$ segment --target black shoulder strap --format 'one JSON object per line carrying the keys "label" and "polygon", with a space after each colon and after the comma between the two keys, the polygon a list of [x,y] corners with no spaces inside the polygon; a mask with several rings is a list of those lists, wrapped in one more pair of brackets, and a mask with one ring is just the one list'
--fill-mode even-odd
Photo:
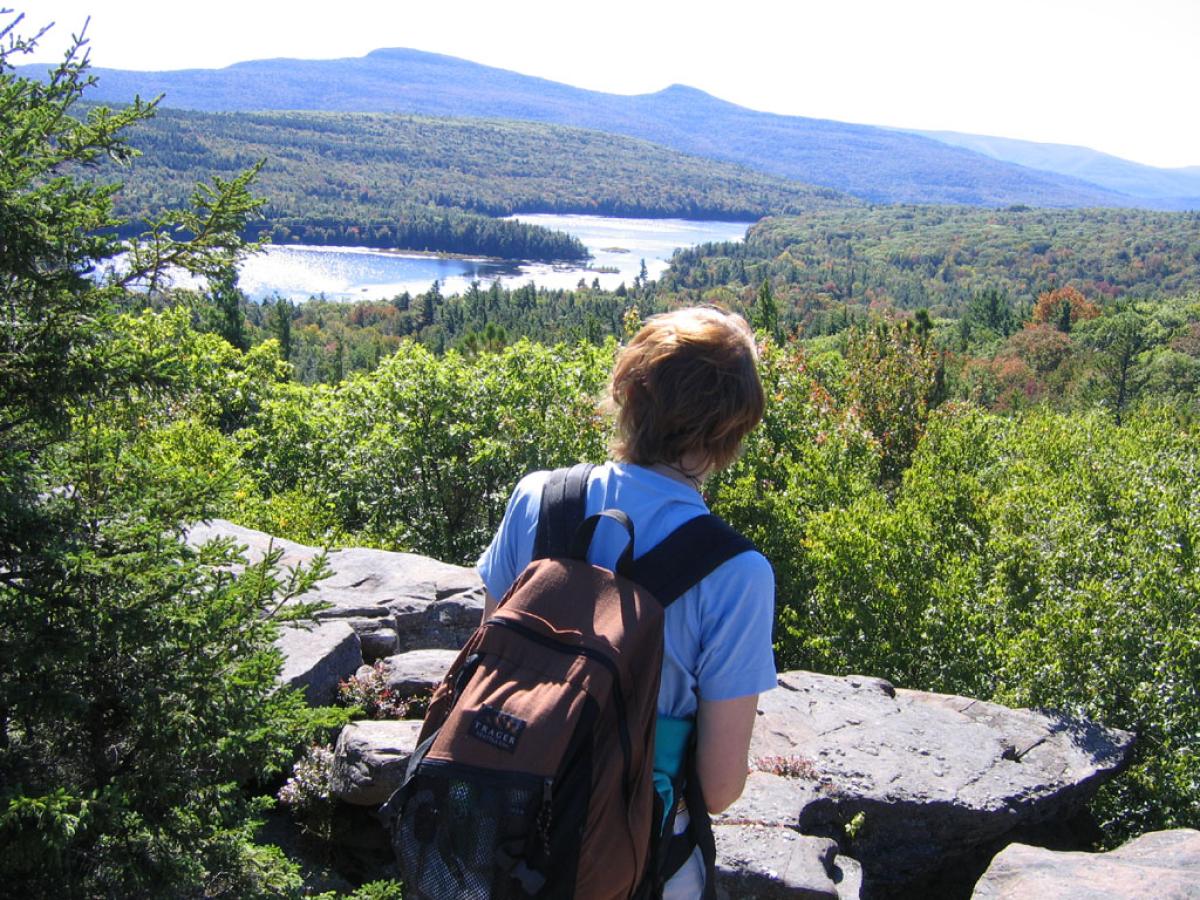
{"label": "black shoulder strap", "polygon": [[649,590],[665,608],[689,589],[730,559],[744,552],[756,549],[751,541],[733,529],[716,515],[706,514],[687,521],[645,554],[634,560],[628,576]]}
{"label": "black shoulder strap", "polygon": [[571,467],[553,470],[549,475],[543,490],[532,559],[569,556],[573,537],[586,512],[586,494],[588,477],[594,466],[588,463],[581,463]]}
{"label": "black shoulder strap", "polygon": [[[624,574],[645,587],[666,607],[725,562],[744,552],[756,549],[750,541],[712,513],[690,519],[641,557],[635,560]],[[593,465],[583,463],[551,471],[543,490],[533,554],[534,559],[569,555],[574,535],[585,517],[587,481]]]}

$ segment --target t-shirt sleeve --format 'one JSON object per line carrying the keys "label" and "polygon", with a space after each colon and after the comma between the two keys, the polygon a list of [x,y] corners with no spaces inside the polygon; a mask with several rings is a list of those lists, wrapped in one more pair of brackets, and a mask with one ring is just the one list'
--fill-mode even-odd
{"label": "t-shirt sleeve", "polygon": [[543,486],[547,476],[546,472],[535,472],[526,476],[519,482],[509,499],[503,519],[492,540],[478,560],[476,568],[489,593],[498,600],[503,597],[518,575],[531,561]]}
{"label": "t-shirt sleeve", "polygon": [[697,686],[701,700],[726,700],[764,692],[776,686],[777,679],[772,646],[772,631],[774,619],[774,574],[768,561],[759,552],[740,554],[716,570],[704,582],[704,610],[701,620],[700,651],[698,659]]}

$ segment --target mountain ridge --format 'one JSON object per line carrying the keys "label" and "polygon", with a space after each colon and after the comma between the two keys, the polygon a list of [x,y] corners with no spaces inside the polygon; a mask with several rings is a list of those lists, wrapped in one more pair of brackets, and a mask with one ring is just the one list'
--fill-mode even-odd
{"label": "mountain ridge", "polygon": [[[107,102],[126,102],[134,95],[166,94],[164,105],[202,111],[313,110],[344,112],[395,112],[420,115],[515,119],[575,126],[647,140],[681,152],[743,165],[761,172],[847,192],[873,203],[948,203],[989,206],[1024,204],[1053,207],[1169,205],[1167,201],[1137,198],[1066,175],[1019,166],[911,132],[750,110],[685,85],[673,85],[651,94],[621,95],[597,92],[449,56],[405,48],[380,48],[364,56],[333,60],[270,59],[239,62],[225,68],[143,72],[93,68],[99,82],[89,96]],[[17,73],[45,77],[45,66],[20,66]]]}
{"label": "mountain ridge", "polygon": [[1132,161],[1080,145],[1028,141],[992,135],[980,135],[950,131],[924,131],[902,129],[907,131],[977,152],[998,160],[1078,178],[1103,187],[1145,199],[1180,202],[1174,209],[1200,209],[1200,166],[1172,167],[1157,167]]}

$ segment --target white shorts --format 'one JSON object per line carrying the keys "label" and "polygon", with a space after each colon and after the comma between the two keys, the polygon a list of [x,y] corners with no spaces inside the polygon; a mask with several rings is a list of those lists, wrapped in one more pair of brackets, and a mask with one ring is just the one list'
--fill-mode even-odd
{"label": "white shorts", "polygon": [[[687,861],[664,886],[663,900],[696,900],[703,895],[705,884],[705,868],[702,854],[699,847],[696,847]],[[681,834],[685,831],[690,821],[687,811],[683,810],[676,817],[674,830],[676,835]]]}

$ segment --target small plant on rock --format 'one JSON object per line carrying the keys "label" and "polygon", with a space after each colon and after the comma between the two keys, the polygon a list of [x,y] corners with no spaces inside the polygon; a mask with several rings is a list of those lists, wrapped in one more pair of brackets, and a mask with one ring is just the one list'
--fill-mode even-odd
{"label": "small plant on rock", "polygon": [[294,766],[292,775],[277,794],[278,799],[290,808],[291,813],[304,831],[326,841],[331,835],[334,801],[332,791],[332,775],[334,752],[330,744],[309,746]]}
{"label": "small plant on rock", "polygon": [[386,664],[378,660],[369,670],[363,671],[339,683],[338,690],[338,699],[341,705],[361,710],[364,717],[371,719],[390,719],[423,718],[429,704],[429,696],[424,694],[405,698],[398,697],[388,684]]}
{"label": "small plant on rock", "polygon": [[338,700],[342,705],[361,709],[365,717],[371,719],[405,718],[407,713],[407,704],[403,700],[396,698],[387,681],[385,664],[378,660],[369,670],[352,676],[338,684]]}
{"label": "small plant on rock", "polygon": [[766,756],[758,757],[754,762],[754,768],[759,771],[790,778],[799,778],[816,781],[818,777],[814,763],[806,758],[796,755]]}

